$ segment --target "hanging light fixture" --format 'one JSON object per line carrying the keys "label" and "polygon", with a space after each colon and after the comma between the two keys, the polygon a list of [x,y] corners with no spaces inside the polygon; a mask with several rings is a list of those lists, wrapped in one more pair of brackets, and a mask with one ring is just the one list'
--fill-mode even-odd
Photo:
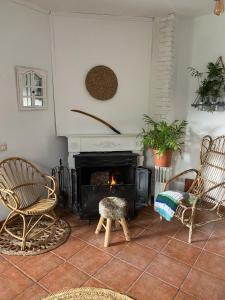
{"label": "hanging light fixture", "polygon": [[220,16],[224,11],[224,0],[215,0],[215,5],[214,14],[218,16]]}

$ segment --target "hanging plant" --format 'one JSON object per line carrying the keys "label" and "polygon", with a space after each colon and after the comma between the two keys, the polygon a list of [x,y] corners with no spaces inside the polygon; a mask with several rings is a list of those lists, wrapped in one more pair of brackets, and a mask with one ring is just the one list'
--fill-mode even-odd
{"label": "hanging plant", "polygon": [[207,71],[205,74],[199,71],[192,67],[189,67],[188,69],[192,77],[196,78],[198,81],[199,87],[196,92],[197,96],[192,106],[199,109],[199,110],[203,110],[211,112],[218,111],[225,111],[225,103],[224,99],[225,95],[225,69],[222,57],[219,57],[216,63],[209,62],[207,66]]}

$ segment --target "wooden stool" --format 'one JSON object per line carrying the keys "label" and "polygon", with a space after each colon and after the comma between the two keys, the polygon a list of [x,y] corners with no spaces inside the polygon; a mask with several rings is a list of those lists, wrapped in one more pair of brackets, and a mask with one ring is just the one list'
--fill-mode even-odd
{"label": "wooden stool", "polygon": [[[100,219],[97,226],[95,233],[98,234],[100,233],[102,227],[106,228],[105,229],[105,236],[104,247],[108,247],[109,246],[111,230],[112,222],[115,221],[119,222],[123,229],[126,241],[130,241],[129,231],[127,225],[125,217],[126,215],[127,208],[126,201],[123,199],[116,197],[106,197],[99,202],[99,209]],[[106,224],[103,223],[106,221]]]}

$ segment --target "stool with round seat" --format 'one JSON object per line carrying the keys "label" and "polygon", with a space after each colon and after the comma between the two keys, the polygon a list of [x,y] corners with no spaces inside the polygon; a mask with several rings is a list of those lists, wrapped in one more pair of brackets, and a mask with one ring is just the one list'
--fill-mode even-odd
{"label": "stool with round seat", "polygon": [[107,247],[109,246],[111,229],[113,221],[117,222],[122,226],[124,233],[126,241],[130,241],[129,231],[127,225],[125,217],[126,217],[127,209],[127,205],[125,200],[121,198],[115,197],[106,197],[99,202],[99,211],[100,217],[95,233],[98,234],[100,233],[102,227],[106,228],[105,229],[105,237],[104,246]]}

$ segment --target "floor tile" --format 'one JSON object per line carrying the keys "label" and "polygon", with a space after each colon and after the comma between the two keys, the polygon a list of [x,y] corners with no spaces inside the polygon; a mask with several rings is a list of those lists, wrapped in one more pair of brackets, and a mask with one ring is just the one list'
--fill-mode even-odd
{"label": "floor tile", "polygon": [[89,224],[83,223],[79,223],[81,222],[70,225],[71,229],[71,235],[75,237],[81,234],[86,233],[89,229]]}
{"label": "floor tile", "polygon": [[133,224],[135,224],[141,227],[146,228],[150,226],[155,219],[155,215],[152,219],[151,216],[152,215],[148,215],[139,213],[137,217],[130,222]]}
{"label": "floor tile", "polygon": [[185,293],[181,291],[179,291],[176,296],[175,299],[176,300],[197,300],[197,298]]}
{"label": "floor tile", "polygon": [[140,210],[141,215],[142,214],[147,214],[147,215],[155,213],[157,213],[153,211],[153,206],[148,206],[143,208]]}
{"label": "floor tile", "polygon": [[[195,221],[198,222],[204,222],[209,221],[215,219],[216,213],[211,211],[204,210],[204,211],[197,210],[195,214]],[[207,207],[209,208],[212,206],[210,205]],[[213,222],[211,224],[215,225],[213,223]]]}
{"label": "floor tile", "polygon": [[[199,211],[201,212],[196,212],[195,221],[195,223],[208,222],[210,220],[215,219],[215,213],[213,212],[214,213],[203,212]],[[202,226],[198,227],[198,231],[199,230],[206,233],[210,235],[212,232],[213,234],[215,224],[216,224],[215,222],[211,222],[211,223],[206,224]]]}
{"label": "floor tile", "polygon": [[92,277],[93,278],[91,278],[82,285],[84,287],[88,287],[103,288],[108,288],[105,284],[97,280]]}
{"label": "floor tile", "polygon": [[112,256],[92,246],[88,246],[80,252],[77,253],[67,261],[74,265],[79,269],[91,275],[92,275],[112,258]]}
{"label": "floor tile", "polygon": [[93,245],[104,251],[113,255],[117,254],[120,251],[130,242],[126,242],[125,237],[123,236],[118,232],[112,232],[111,234],[110,243],[109,247],[104,247],[104,242],[105,234],[103,233],[96,235],[96,239],[90,242]]}
{"label": "floor tile", "polygon": [[67,213],[64,217],[65,220],[69,223],[72,228],[73,226],[77,228],[77,229],[82,227],[84,226],[88,226],[89,222],[86,220],[82,220],[76,215],[70,212],[71,213]]}
{"label": "floor tile", "polygon": [[63,245],[62,245],[52,251],[54,253],[65,259],[67,259],[69,258],[86,246],[88,245],[83,241],[75,237],[71,236],[70,237]]}
{"label": "floor tile", "polygon": [[[209,238],[209,234],[194,229],[192,235],[192,241],[191,245],[194,246],[201,248],[203,248],[204,247],[206,243]],[[175,235],[174,238],[185,242],[188,242],[189,229],[185,227],[185,228],[180,229]]]}
{"label": "floor tile", "polygon": [[221,238],[225,238],[225,220],[215,223],[214,229],[213,230],[213,234],[217,237]]}
{"label": "floor tile", "polygon": [[222,257],[215,254],[204,251],[203,251],[199,257],[197,261],[194,266],[196,268],[198,268],[210,273],[219,278],[223,280],[225,280],[225,258]]}
{"label": "floor tile", "polygon": [[[143,229],[145,228],[138,226],[139,225],[129,223],[128,225],[129,231],[130,236],[132,240],[135,240],[138,235],[145,230]],[[120,233],[124,238],[124,234],[121,228]]]}
{"label": "floor tile", "polygon": [[76,234],[76,236],[83,240],[87,242],[89,242],[95,239],[96,239],[95,231],[96,229],[96,225],[92,224],[93,225],[89,225],[85,227],[87,229],[82,231],[80,228],[80,232]]}
{"label": "floor tile", "polygon": [[214,229],[214,227],[215,223],[211,222],[213,223],[209,223],[200,227],[198,227],[198,230],[207,234],[210,235],[213,233]]}
{"label": "floor tile", "polygon": [[168,256],[179,260],[189,265],[193,265],[199,255],[201,251],[202,250],[198,248],[186,243],[180,241],[174,240],[176,239],[171,239],[167,245],[163,250],[162,253]]}
{"label": "floor tile", "polygon": [[217,236],[213,236],[215,235],[211,236],[207,243],[205,247],[205,249],[211,252],[213,252],[221,255],[225,257],[225,238],[216,237]]}
{"label": "floor tile", "polygon": [[12,266],[9,262],[0,255],[0,274],[4,272]]}
{"label": "floor tile", "polygon": [[174,236],[177,232],[182,227],[181,223],[177,222],[172,222],[174,221],[169,222],[165,220],[163,220],[161,221],[158,217],[154,222],[153,221],[149,227],[148,225],[148,229],[151,230],[152,233],[160,234],[163,235]]}
{"label": "floor tile", "polygon": [[99,273],[97,273],[94,277],[107,285],[116,291],[123,292],[125,292],[134,281],[140,276],[141,272],[139,271],[135,268],[129,265],[128,264],[117,259],[114,259],[101,269]]}
{"label": "floor tile", "polygon": [[[39,299],[47,294],[44,287],[51,293],[66,288],[72,288],[82,286],[90,286],[102,288],[109,288],[124,293],[128,293],[135,299],[140,300],[163,299],[188,300],[209,300],[225,299],[225,222],[212,223],[193,231],[193,244],[187,244],[187,228],[175,219],[170,222],[159,220],[158,214],[154,212],[152,207],[148,207],[139,213],[138,217],[128,224],[132,238],[131,242],[126,242],[122,230],[111,232],[111,244],[109,248],[104,248],[104,233],[95,236],[96,221],[90,224],[68,211],[61,213],[72,227],[72,235],[65,244],[49,253],[36,256],[18,256],[0,255],[0,299],[6,300]],[[214,235],[206,242],[212,231]],[[37,279],[43,287],[34,282]],[[201,251],[204,244],[206,250]],[[189,273],[191,265],[193,269]],[[28,276],[34,279],[33,281]]]}
{"label": "floor tile", "polygon": [[160,251],[168,242],[170,238],[166,235],[157,233],[152,231],[148,229],[147,229],[139,235],[135,240],[138,244],[144,245],[144,246],[152,248],[158,251]]}
{"label": "floor tile", "polygon": [[136,282],[131,288],[128,292],[128,294],[136,299],[141,300],[172,300],[176,294],[177,293],[177,289],[146,273],[144,273]]}
{"label": "floor tile", "polygon": [[148,207],[145,211],[144,209],[143,214],[145,214],[149,216],[150,216],[151,220],[152,223],[156,222],[160,220],[160,215],[155,211],[153,206],[150,206],[152,207]]}
{"label": "floor tile", "polygon": [[220,280],[204,272],[199,271],[193,269],[189,274],[185,280],[181,290],[196,297],[199,299],[206,300],[220,300],[225,299],[225,281]]}
{"label": "floor tile", "polygon": [[37,300],[42,298],[43,297],[48,295],[48,293],[42,288],[37,284],[34,284],[34,285],[28,288],[20,294],[13,300]]}
{"label": "floor tile", "polygon": [[158,253],[154,250],[143,246],[136,243],[131,243],[115,256],[135,266],[136,267],[141,269],[144,270],[153,259],[156,255]]}
{"label": "floor tile", "polygon": [[63,263],[65,264],[60,265],[40,280],[40,282],[45,288],[51,292],[55,292],[63,289],[80,287],[81,285],[89,279],[89,276],[85,274],[79,270],[75,267],[68,263]]}
{"label": "floor tile", "polygon": [[17,269],[16,268],[12,266],[11,268],[5,270],[4,272],[0,273],[0,299],[5,300],[10,300],[14,299],[17,295],[23,292],[24,290],[33,285],[33,281],[27,277]]}
{"label": "floor tile", "polygon": [[178,261],[161,254],[158,254],[153,260],[150,265],[146,271],[146,272],[150,273],[155,276],[158,277],[164,281],[168,282],[170,284],[175,286],[179,288],[182,283],[187,275],[190,269],[190,267]]}
{"label": "floor tile", "polygon": [[50,252],[42,254],[41,254],[37,256],[28,256],[23,260],[16,263],[19,269],[27,274],[35,280],[37,281],[59,265],[63,263],[64,261],[54,254]]}
{"label": "floor tile", "polygon": [[16,265],[20,262],[21,262],[27,258],[27,256],[13,255],[9,255],[1,254],[3,258],[12,264],[16,264]]}

